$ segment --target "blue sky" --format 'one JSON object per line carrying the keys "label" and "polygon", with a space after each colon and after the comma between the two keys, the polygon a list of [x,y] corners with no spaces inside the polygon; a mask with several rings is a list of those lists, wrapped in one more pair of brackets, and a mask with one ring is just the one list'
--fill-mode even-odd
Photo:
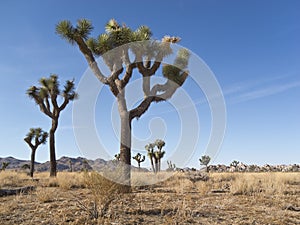
{"label": "blue sky", "polygon": [[[78,18],[89,18],[95,27],[93,35],[104,32],[104,26],[109,19],[113,18],[135,29],[140,25],[146,24],[152,29],[154,38],[159,39],[167,34],[182,37],[181,45],[190,49],[205,61],[215,75],[223,92],[226,103],[227,115],[227,128],[223,143],[214,163],[229,163],[235,159],[250,164],[282,164],[299,163],[300,155],[300,44],[300,1],[150,1],[144,3],[140,1],[102,1],[90,1],[71,1],[38,1],[1,1],[0,6],[0,73],[1,77],[0,88],[0,157],[11,156],[23,159],[29,159],[30,151],[22,139],[30,127],[41,127],[48,131],[51,122],[25,94],[27,88],[32,85],[36,85],[39,78],[55,73],[60,76],[61,83],[68,79],[74,78],[77,85],[87,68],[87,63],[77,48],[68,44],[55,34],[55,26],[60,20],[67,19],[75,23]],[[166,126],[166,151],[170,153],[179,137],[176,114],[168,103],[156,104],[138,121],[133,124],[134,134],[146,142],[157,136],[151,136],[151,126]],[[188,166],[199,167],[199,158],[205,151],[211,124],[210,111],[208,105],[202,102],[204,96],[190,80],[184,86],[196,106],[201,126],[201,131],[197,148]],[[110,149],[110,154],[114,155],[118,150],[118,142],[110,126],[110,108],[114,100],[108,90],[102,90],[96,104],[96,123],[98,135],[104,135],[104,146]],[[72,126],[72,104],[61,115],[59,128],[56,135],[57,158],[65,155],[75,157],[84,155],[76,144]],[[39,148],[36,157],[37,161],[45,161],[49,158],[47,145]]]}

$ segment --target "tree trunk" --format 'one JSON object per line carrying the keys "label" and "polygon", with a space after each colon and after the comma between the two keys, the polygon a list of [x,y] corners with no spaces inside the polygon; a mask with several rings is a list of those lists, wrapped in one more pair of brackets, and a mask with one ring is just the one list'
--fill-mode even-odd
{"label": "tree trunk", "polygon": [[55,146],[55,132],[57,128],[58,123],[58,119],[53,119],[52,122],[52,126],[49,133],[49,139],[50,157],[50,177],[56,177],[57,173],[56,157]]}
{"label": "tree trunk", "polygon": [[159,159],[158,166],[158,170],[160,173],[161,169],[161,159]]}
{"label": "tree trunk", "polygon": [[153,158],[150,158],[152,169],[155,174],[155,169],[153,161]]}
{"label": "tree trunk", "polygon": [[155,158],[155,173],[159,172],[158,171],[158,168],[159,164],[159,162],[158,164],[159,160]]}
{"label": "tree trunk", "polygon": [[31,162],[30,171],[30,175],[33,179],[34,169],[35,157],[36,149],[32,149],[31,156]]}
{"label": "tree trunk", "polygon": [[121,134],[120,143],[120,157],[122,173],[121,175],[122,177],[122,181],[121,182],[127,186],[128,186],[129,190],[130,190],[131,181],[130,183],[131,175],[131,122],[129,119],[128,112],[124,113],[120,113],[121,123],[121,131],[120,136]]}

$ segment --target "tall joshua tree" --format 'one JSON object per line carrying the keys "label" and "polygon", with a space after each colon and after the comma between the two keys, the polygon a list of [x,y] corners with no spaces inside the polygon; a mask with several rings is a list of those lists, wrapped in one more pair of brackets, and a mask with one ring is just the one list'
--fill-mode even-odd
{"label": "tall joshua tree", "polygon": [[137,161],[139,169],[140,171],[140,163],[145,161],[145,157],[143,154],[143,156],[139,153],[137,153],[136,156],[133,157],[133,159],[135,159]]}
{"label": "tall joshua tree", "polygon": [[[55,140],[55,133],[58,127],[59,118],[60,114],[66,107],[70,102],[77,98],[77,94],[75,91],[75,87],[74,80],[68,80],[64,86],[64,89],[62,90],[59,89],[59,85],[58,76],[53,74],[48,78],[41,78],[39,82],[41,87],[31,86],[27,91],[27,95],[34,100],[37,105],[39,106],[41,111],[46,115],[51,118],[51,127],[49,133],[49,138],[50,160],[50,176],[56,176],[57,171],[56,168],[56,163]],[[61,104],[59,106],[58,100],[60,96],[63,99]]]}
{"label": "tall joshua tree", "polygon": [[[45,144],[48,136],[48,133],[44,131],[40,128],[30,128],[30,131],[29,131],[24,139],[24,141],[28,144],[31,149],[31,159],[30,172],[30,176],[33,177],[34,170],[35,154],[37,149],[39,145],[44,144]],[[34,143],[31,142],[34,140]]]}
{"label": "tall joshua tree", "polygon": [[[122,26],[113,19],[110,20],[105,27],[106,32],[100,35],[96,38],[90,38],[90,34],[93,29],[91,22],[85,19],[80,19],[74,27],[70,21],[61,21],[56,27],[56,33],[71,44],[76,44],[79,48],[86,60],[90,68],[99,81],[108,86],[117,100],[119,113],[121,122],[120,136],[120,161],[124,163],[123,177],[125,184],[130,185],[131,146],[131,124],[133,119],[141,117],[147,110],[153,102],[159,102],[164,101],[172,97],[175,92],[185,81],[188,75],[187,68],[189,56],[189,52],[185,49],[179,50],[173,65],[164,65],[162,71],[163,75],[166,79],[165,83],[160,84],[156,84],[151,87],[150,82],[151,77],[157,72],[161,65],[163,58],[172,53],[171,44],[178,42],[181,38],[175,37],[165,36],[160,43],[151,39],[152,34],[150,29],[146,26],[141,26],[134,31],[125,25]],[[138,70],[143,79],[142,89],[144,93],[144,99],[134,108],[128,110],[125,97],[125,90],[132,76],[134,70]],[[102,55],[103,60],[110,70],[110,75],[105,77],[94,58]],[[132,60],[129,54],[133,55]]]}

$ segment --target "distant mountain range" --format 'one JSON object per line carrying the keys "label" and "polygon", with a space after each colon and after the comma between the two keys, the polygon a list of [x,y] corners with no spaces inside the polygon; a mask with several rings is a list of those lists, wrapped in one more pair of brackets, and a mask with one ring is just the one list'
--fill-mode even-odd
{"label": "distant mountain range", "polygon": [[[64,156],[57,160],[57,170],[60,171],[70,171],[72,166],[72,171],[81,171],[85,169],[90,170],[95,170],[99,171],[105,168],[111,168],[115,166],[116,165],[116,161],[111,160],[107,161],[104,160],[99,158],[100,159],[91,160],[81,157],[73,158]],[[9,163],[8,167],[5,169],[21,170],[23,165],[26,164],[30,165],[30,160],[23,160],[17,159],[13,157],[9,157],[1,158],[0,156],[0,169],[3,161]],[[49,171],[50,169],[50,162],[48,161],[44,163],[35,162],[35,171],[38,172],[42,172]],[[149,171],[145,168],[141,168],[141,170],[145,171]],[[139,168],[132,166],[133,169],[136,170]]]}
{"label": "distant mountain range", "polygon": [[[72,171],[92,170],[101,171],[109,169],[110,170],[116,168],[117,162],[113,160],[106,161],[99,158],[94,160],[90,160],[82,157],[73,158],[64,156],[57,160],[57,171],[70,171],[72,166]],[[237,166],[215,165],[209,165],[207,169],[211,172],[267,172],[271,171],[278,172],[280,171],[285,172],[300,172],[300,164],[286,165],[269,165],[267,164],[263,166],[253,165],[247,165],[240,162]],[[3,162],[10,163],[6,169],[17,170],[21,170],[24,164],[30,164],[30,160],[20,160],[13,157],[9,157],[3,158],[0,157],[0,170]],[[44,163],[35,162],[35,172],[41,172],[50,171],[50,162],[48,161]],[[185,171],[196,170],[193,168],[189,168],[187,167],[182,169],[176,167],[176,170]],[[132,166],[132,170],[138,170],[138,167]],[[145,168],[141,168],[141,171],[150,171]],[[204,167],[199,170],[205,171]]]}

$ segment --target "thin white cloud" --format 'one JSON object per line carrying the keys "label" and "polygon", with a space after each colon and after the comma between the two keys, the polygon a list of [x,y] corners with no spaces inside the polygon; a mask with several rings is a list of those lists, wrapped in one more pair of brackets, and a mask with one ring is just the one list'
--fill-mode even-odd
{"label": "thin white cloud", "polygon": [[300,87],[300,81],[296,82],[287,83],[282,85],[274,85],[266,87],[261,88],[254,90],[242,93],[233,98],[232,99],[232,103],[239,103],[260,98],[269,96],[283,92],[297,87]]}

